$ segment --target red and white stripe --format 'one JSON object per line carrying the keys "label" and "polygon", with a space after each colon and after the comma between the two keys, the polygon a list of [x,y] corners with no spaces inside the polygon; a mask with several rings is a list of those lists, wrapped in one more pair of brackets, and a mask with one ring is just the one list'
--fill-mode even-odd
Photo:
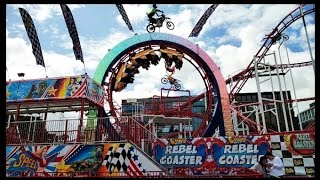
{"label": "red and white stripe", "polygon": [[84,82],[83,81],[80,87],[72,96],[73,97],[82,97],[84,94],[86,89],[86,85],[87,83],[85,79]]}

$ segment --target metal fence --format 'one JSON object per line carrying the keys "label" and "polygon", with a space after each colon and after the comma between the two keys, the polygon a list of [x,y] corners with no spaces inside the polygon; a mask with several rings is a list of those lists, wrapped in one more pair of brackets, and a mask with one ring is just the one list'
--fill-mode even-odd
{"label": "metal fence", "polygon": [[[42,121],[44,120],[30,121],[26,121],[8,122],[6,130],[6,141],[7,145],[34,144],[62,144],[84,142],[100,142],[125,140],[125,137],[120,138],[122,133],[115,131],[112,125],[107,126],[105,122],[110,120],[106,118],[102,118],[100,119],[83,119],[82,121],[79,119],[52,120]],[[86,126],[92,121],[94,121],[94,126]],[[111,139],[111,137],[120,137],[116,139]]]}
{"label": "metal fence", "polygon": [[41,120],[33,121],[26,121],[8,122],[6,130],[6,145],[44,144],[63,144],[107,142],[122,141],[130,141],[138,146],[138,147],[143,149],[147,154],[152,155],[152,144],[154,140],[158,139],[156,135],[147,128],[140,122],[131,117],[122,117],[120,118],[113,118],[111,123],[109,118],[82,119],[84,120],[76,119],[54,120],[49,120],[45,121]]}
{"label": "metal fence", "polygon": [[124,172],[111,172],[113,173],[107,172],[87,171],[83,171],[81,172],[47,172],[43,173],[39,172],[24,172],[6,173],[6,177],[20,177],[27,178],[42,177],[44,178],[49,176],[52,177],[59,178],[59,177],[63,178],[67,177],[71,178],[76,177],[80,177],[84,178],[85,177],[90,178],[94,177],[115,178],[262,178],[262,175],[256,174],[220,174],[214,173],[216,174],[194,175],[190,175],[192,174],[182,176],[180,175],[171,174],[165,173],[161,171],[148,171],[143,173],[141,172],[135,172],[137,171],[131,172],[128,171]]}

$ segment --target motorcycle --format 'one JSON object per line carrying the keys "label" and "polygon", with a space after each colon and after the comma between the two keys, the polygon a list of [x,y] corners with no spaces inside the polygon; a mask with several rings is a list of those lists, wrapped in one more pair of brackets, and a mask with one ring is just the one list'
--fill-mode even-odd
{"label": "motorcycle", "polygon": [[169,82],[171,84],[171,88],[172,87],[176,90],[180,90],[181,86],[178,82],[182,82],[181,81],[172,77],[168,75],[164,75],[166,76],[161,79],[162,84],[167,84]]}
{"label": "motorcycle", "polygon": [[148,19],[149,21],[149,23],[146,28],[149,33],[154,32],[156,27],[162,27],[164,22],[165,22],[167,27],[169,30],[173,30],[175,27],[174,23],[170,21],[170,18],[165,16],[163,13],[162,13],[158,19],[156,19],[156,23],[150,21],[150,19]]}

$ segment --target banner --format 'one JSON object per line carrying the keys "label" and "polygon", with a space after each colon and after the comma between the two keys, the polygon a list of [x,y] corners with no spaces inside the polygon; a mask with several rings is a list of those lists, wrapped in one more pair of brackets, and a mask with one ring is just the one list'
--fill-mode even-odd
{"label": "banner", "polygon": [[129,30],[133,31],[133,29],[129,19],[125,10],[123,6],[121,5],[123,4],[116,4],[117,7],[122,17],[122,18],[125,22],[128,27]]}
{"label": "banner", "polygon": [[193,29],[189,36],[190,37],[197,37],[202,29],[207,20],[211,15],[214,11],[218,5],[219,4],[214,4],[210,6],[202,16]]}
{"label": "banner", "polygon": [[279,157],[282,159],[285,169],[285,173],[288,175],[315,175],[315,169],[315,132],[311,133],[301,133],[293,134],[279,135],[275,135],[271,136],[270,145],[271,143],[272,152],[274,155]]}
{"label": "banner", "polygon": [[162,165],[166,167],[188,167],[192,168],[197,167],[209,168],[216,167],[252,167],[256,163],[259,158],[265,154],[270,147],[268,141],[268,137],[258,136],[249,136],[247,137],[225,137],[211,138],[213,137],[205,138],[183,139],[169,139],[166,141],[170,142],[166,145],[159,143],[155,145],[155,157],[158,162]]}
{"label": "banner", "polygon": [[213,170],[211,169],[226,171],[222,168],[229,168],[233,169],[242,167],[249,168],[253,166],[267,151],[271,151],[274,156],[280,157],[284,165],[285,175],[314,175],[315,171],[315,134],[314,133],[303,133],[279,135],[254,136],[232,137],[217,137],[185,139],[162,139],[162,141],[157,141],[154,146],[154,157],[162,166],[169,168],[175,168],[178,174],[191,174],[204,175],[206,170]]}
{"label": "banner", "polygon": [[45,65],[42,53],[40,42],[38,38],[38,36],[32,19],[28,12],[24,9],[23,8],[19,8],[19,11],[21,15],[23,22],[27,32],[27,34],[31,43],[32,47],[33,53],[36,59],[36,64],[45,67]]}
{"label": "banner", "polygon": [[6,146],[6,173],[7,177],[15,177],[23,175],[28,177],[47,176],[70,176],[72,172],[74,177],[89,177],[89,171],[96,173],[99,176],[147,176],[149,171],[161,171],[161,169],[157,166],[136,148],[129,143],[110,143],[108,144],[86,145],[56,145],[34,146]]}
{"label": "banner", "polygon": [[69,98],[86,98],[103,107],[104,99],[104,91],[102,87],[86,75],[77,76],[57,78],[37,79],[33,80],[11,81],[6,81],[6,101],[9,102],[23,101],[34,100],[62,99]]}
{"label": "banner", "polygon": [[84,64],[84,61],[81,46],[79,38],[76,27],[73,16],[69,8],[66,4],[62,4],[60,5],[62,10],[65,21],[69,32],[69,34],[72,40],[73,44],[73,48],[74,54],[76,58],[76,60],[81,60]]}

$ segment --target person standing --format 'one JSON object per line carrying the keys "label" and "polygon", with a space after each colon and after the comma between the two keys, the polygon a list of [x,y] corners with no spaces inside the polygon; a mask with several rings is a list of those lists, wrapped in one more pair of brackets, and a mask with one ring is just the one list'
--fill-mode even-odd
{"label": "person standing", "polygon": [[267,167],[267,171],[269,171],[269,175],[274,178],[283,178],[281,177],[285,174],[284,170],[284,166],[282,160],[278,157],[274,156],[271,152],[267,152],[265,155],[268,160]]}

